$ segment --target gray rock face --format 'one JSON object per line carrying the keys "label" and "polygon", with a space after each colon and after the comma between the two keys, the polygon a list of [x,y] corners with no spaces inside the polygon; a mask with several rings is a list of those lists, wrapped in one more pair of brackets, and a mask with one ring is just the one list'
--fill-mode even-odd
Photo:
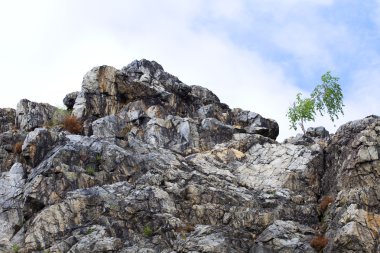
{"label": "gray rock face", "polygon": [[288,221],[276,220],[275,222],[264,230],[257,239],[260,245],[264,245],[276,252],[286,253],[285,252],[293,253],[314,252],[313,248],[311,247],[309,243],[312,239],[312,235],[315,233],[314,229],[304,225],[292,221]]}
{"label": "gray rock face", "polygon": [[82,84],[82,89],[75,101],[73,114],[84,121],[86,135],[92,135],[92,122],[100,118],[110,115],[118,115],[122,118],[131,121],[137,120],[141,121],[145,118],[164,118],[169,115],[185,118],[190,118],[201,121],[206,118],[215,118],[227,125],[235,125],[243,131],[250,133],[257,133],[275,139],[278,135],[278,124],[273,120],[266,119],[255,113],[244,111],[245,115],[233,113],[227,105],[221,103],[216,95],[207,89],[199,86],[189,86],[183,83],[176,77],[164,71],[161,65],[153,61],[142,60],[133,62],[125,67],[121,71],[109,66],[95,67],[85,75]]}
{"label": "gray rock face", "polygon": [[6,132],[13,129],[15,125],[16,112],[14,109],[8,108],[3,108],[5,109],[0,109],[0,133],[5,132]]}
{"label": "gray rock face", "polygon": [[0,172],[3,172],[8,171],[17,160],[19,155],[15,150],[18,145],[18,147],[20,152],[21,152],[21,148],[26,135],[25,133],[17,131],[6,131],[8,132],[0,133]]}
{"label": "gray rock face", "polygon": [[74,106],[77,96],[78,98],[79,92],[73,92],[68,94],[67,94],[63,100],[64,105],[66,106],[68,110],[72,110]]}
{"label": "gray rock face", "polygon": [[50,104],[32,102],[26,99],[22,99],[17,105],[16,114],[16,126],[20,129],[26,131],[31,131],[38,127],[42,127],[48,124],[52,118],[55,111],[56,111],[56,107],[49,105]]}
{"label": "gray rock face", "polygon": [[371,116],[364,119],[350,122],[340,127],[332,139],[331,143],[327,149],[327,169],[322,181],[324,195],[330,195],[336,197],[333,205],[329,208],[326,220],[327,234],[333,243],[328,243],[327,252],[379,252],[380,206],[380,194],[379,176],[380,162],[379,158],[380,144],[380,118],[377,116]]}
{"label": "gray rock face", "polygon": [[[72,113],[83,120],[86,128],[86,135],[72,135],[58,127],[46,129],[38,127],[49,119],[50,107],[27,101],[21,102],[18,123],[22,130],[14,130],[0,133],[0,252],[11,252],[14,245],[20,247],[19,252],[121,252],[127,253],[158,252],[272,253],[279,252],[369,252],[379,252],[380,191],[377,183],[379,176],[380,119],[374,116],[342,126],[336,134],[331,136],[322,127],[309,129],[306,135],[288,139],[285,143],[277,143],[278,127],[276,122],[253,112],[230,108],[220,102],[215,94],[199,86],[187,86],[176,77],[166,73],[158,63],[144,60],[134,62],[120,70],[106,66],[96,67],[85,75],[81,91],[75,99]],[[17,141],[23,143],[17,153],[12,148]]]}

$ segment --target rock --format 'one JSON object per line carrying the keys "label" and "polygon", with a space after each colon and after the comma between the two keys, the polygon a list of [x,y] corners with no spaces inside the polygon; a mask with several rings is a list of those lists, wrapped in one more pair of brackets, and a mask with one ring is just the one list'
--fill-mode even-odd
{"label": "rock", "polygon": [[49,105],[50,104],[32,102],[26,99],[22,99],[17,105],[16,114],[16,127],[22,130],[27,131],[33,131],[35,128],[42,127],[49,124],[49,122],[52,118],[55,111],[56,111],[56,107]]}
{"label": "rock", "polygon": [[40,163],[44,158],[47,153],[55,146],[58,141],[64,141],[64,135],[60,135],[54,132],[51,132],[44,128],[37,128],[33,131],[28,133],[26,137],[22,146],[22,154],[26,161],[30,166],[34,167]]}
{"label": "rock", "polygon": [[20,157],[19,157],[22,150],[22,145],[27,134],[19,131],[7,131],[9,132],[0,133],[0,172],[10,171],[9,170],[15,162],[17,162]]}
{"label": "rock", "polygon": [[[258,245],[264,245],[275,252],[284,253],[291,253],[314,252],[313,248],[309,244],[315,232],[315,230],[307,226],[291,221],[287,221],[277,220],[262,232],[256,241],[262,244]],[[253,248],[259,248],[257,245]]]}
{"label": "rock", "polygon": [[326,248],[326,252],[378,252],[378,232],[380,229],[380,204],[379,199],[380,187],[378,183],[380,163],[378,154],[380,147],[380,118],[376,116],[371,116],[364,119],[350,122],[340,127],[333,137],[330,144],[327,148],[326,164],[327,166],[322,182],[322,189],[324,195],[336,196],[334,203],[329,206],[326,222],[328,227],[326,233],[332,239]]}
{"label": "rock", "polygon": [[120,138],[126,135],[126,133],[123,133],[123,129],[121,127],[122,123],[119,122],[122,120],[114,115],[110,115],[112,116],[107,116],[99,119],[92,122],[92,127],[94,136],[102,137],[104,138],[111,137],[113,138],[118,137]]}
{"label": "rock", "polygon": [[64,99],[63,100],[64,105],[67,107],[67,110],[72,110],[74,106],[77,96],[78,98],[79,93],[77,90],[76,92],[72,92],[66,95]]}
{"label": "rock", "polygon": [[236,127],[244,129],[246,132],[254,134],[260,134],[267,137],[271,138],[275,140],[279,133],[279,128],[277,122],[273,120],[264,118],[260,115],[256,113],[248,111],[244,111],[240,109],[234,109],[233,113],[234,117],[233,119],[233,123]]}
{"label": "rock", "polygon": [[328,138],[329,137],[329,133],[324,127],[320,126],[321,127],[312,128],[314,127],[309,127],[306,132],[306,135],[312,137],[324,138]]}
{"label": "rock", "polygon": [[68,109],[73,105],[73,116],[79,117],[85,127],[85,136],[70,134],[57,124],[67,112],[47,105],[22,100],[16,113],[16,121],[21,130],[13,129],[0,133],[0,252],[11,252],[13,244],[20,246],[19,252],[122,252],[127,253],[156,252],[251,252],[379,252],[380,197],[379,179],[380,117],[373,116],[343,125],[333,136],[322,127],[310,128],[305,135],[300,135],[281,143],[275,141],[279,131],[277,123],[256,113],[240,109],[232,109],[220,102],[217,96],[206,88],[186,85],[176,77],[168,73],[157,62],[142,60],[133,62],[120,70],[107,66],[95,67],[85,75],[80,93],[66,96]]}
{"label": "rock", "polygon": [[191,87],[191,95],[194,97],[199,98],[202,104],[204,105],[215,104],[219,104],[220,102],[218,97],[213,93],[209,90],[203,87],[195,85],[194,85],[192,86]]}
{"label": "rock", "polygon": [[23,198],[22,200],[23,187],[25,183],[24,174],[24,169],[21,163],[15,163],[12,167],[9,172],[2,173],[0,177],[0,241],[0,245],[8,245],[10,246],[12,238],[20,229],[23,223],[23,217],[22,210],[19,208],[22,204]]}
{"label": "rock", "polygon": [[14,109],[8,108],[3,108],[5,109],[0,109],[0,133],[5,132],[6,132],[13,129],[15,126],[16,111]]}

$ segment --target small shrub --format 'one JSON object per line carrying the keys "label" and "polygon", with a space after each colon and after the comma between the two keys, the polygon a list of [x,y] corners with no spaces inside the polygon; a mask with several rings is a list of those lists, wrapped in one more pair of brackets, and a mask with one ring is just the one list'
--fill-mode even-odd
{"label": "small shrub", "polygon": [[86,235],[88,235],[94,232],[96,230],[94,228],[90,228],[86,231]]}
{"label": "small shrub", "polygon": [[334,198],[330,196],[323,196],[319,205],[321,212],[324,213],[327,209],[329,204],[333,202],[334,200]]}
{"label": "small shrub", "polygon": [[145,227],[144,225],[143,232],[144,236],[149,237],[151,237],[153,234],[153,230],[150,226],[146,225]]}
{"label": "small shrub", "polygon": [[14,145],[13,150],[13,152],[17,154],[21,154],[22,150],[22,148],[23,142],[18,142]]}
{"label": "small shrub", "polygon": [[70,116],[70,112],[67,110],[61,108],[57,108],[54,113],[51,120],[51,124],[54,126],[63,124],[64,121],[66,117]]}
{"label": "small shrub", "polygon": [[328,239],[321,235],[319,235],[315,237],[311,240],[310,244],[311,246],[312,247],[317,251],[319,252],[320,251],[328,244]]}
{"label": "small shrub", "polygon": [[87,166],[86,169],[86,174],[88,174],[92,176],[94,175],[96,170],[95,169],[95,168],[91,166]]}
{"label": "small shrub", "polygon": [[96,157],[96,161],[99,162],[102,160],[102,156],[99,154],[97,154]]}
{"label": "small shrub", "polygon": [[19,252],[20,248],[20,246],[16,244],[13,244],[11,248],[12,250],[12,252],[17,253]]}
{"label": "small shrub", "polygon": [[193,225],[189,223],[184,223],[186,224],[183,224],[175,229],[177,230],[176,231],[179,233],[189,233],[195,230],[195,229],[194,225]]}
{"label": "small shrub", "polygon": [[63,128],[71,133],[75,134],[79,134],[82,133],[83,129],[83,125],[82,122],[76,117],[71,115],[66,117],[65,116],[63,123]]}

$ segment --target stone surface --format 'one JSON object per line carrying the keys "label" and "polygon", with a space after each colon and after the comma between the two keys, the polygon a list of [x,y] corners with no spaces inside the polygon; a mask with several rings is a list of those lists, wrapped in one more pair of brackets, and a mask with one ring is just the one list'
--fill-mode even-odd
{"label": "stone surface", "polygon": [[5,109],[0,109],[0,133],[5,132],[6,132],[15,128],[15,123],[16,113],[15,109],[9,108],[3,108]]}
{"label": "stone surface", "polygon": [[380,162],[378,154],[380,150],[380,118],[377,116],[371,116],[364,119],[350,122],[340,127],[332,138],[331,143],[327,148],[327,152],[326,161],[328,166],[322,181],[322,189],[324,195],[330,195],[335,197],[335,202],[329,208],[329,212],[325,219],[326,233],[331,240],[327,248],[327,252],[379,252],[380,210],[380,187],[379,183],[380,173]]}
{"label": "stone surface", "polygon": [[55,111],[56,111],[56,107],[50,105],[45,103],[40,103],[32,102],[26,99],[22,99],[17,105],[16,114],[16,127],[22,130],[27,131],[31,131],[38,127],[42,127],[48,124],[52,118]]}
{"label": "stone surface", "polygon": [[72,110],[74,106],[77,96],[78,98],[79,93],[77,90],[76,92],[72,92],[66,95],[64,99],[63,100],[64,105],[66,106],[68,110]]}
{"label": "stone surface", "polygon": [[11,131],[9,131],[2,133],[0,133],[0,172],[10,171],[9,170],[15,162],[17,162],[19,158],[20,158],[18,153],[16,151],[16,147],[19,146],[19,151],[21,151],[21,148],[23,143],[26,136],[26,133],[14,130]]}
{"label": "stone surface", "polygon": [[[16,114],[19,130],[13,129],[0,133],[0,252],[11,252],[13,245],[20,246],[19,252],[121,252],[129,253],[220,252],[272,253],[277,252],[319,252],[311,242],[318,236],[327,237],[328,243],[322,252],[379,252],[380,196],[379,181],[380,119],[373,116],[344,125],[332,136],[323,127],[309,128],[306,134],[290,138],[283,143],[275,142],[279,130],[277,123],[256,113],[240,109],[232,109],[220,102],[217,96],[207,89],[199,86],[188,86],[166,71],[157,62],[142,60],[133,62],[120,70],[107,66],[95,67],[85,75],[79,94],[70,96],[67,106],[73,105],[73,114],[84,122],[86,135],[72,135],[58,127],[42,128],[57,111],[54,107],[22,100]],[[13,152],[16,142],[22,143],[20,153]]]}

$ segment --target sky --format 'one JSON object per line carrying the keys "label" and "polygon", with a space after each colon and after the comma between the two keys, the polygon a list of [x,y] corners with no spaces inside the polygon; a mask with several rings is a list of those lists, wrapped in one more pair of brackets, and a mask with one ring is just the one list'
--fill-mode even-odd
{"label": "sky", "polygon": [[317,117],[316,121],[306,123],[305,127],[325,126],[332,134],[343,123],[373,114],[380,115],[380,39],[380,0],[357,1],[353,0],[185,0],[141,0],[137,1],[123,0],[106,1],[102,0],[13,0],[0,2],[0,68],[1,78],[0,108],[16,108],[17,102],[24,98],[37,102],[45,102],[57,106],[63,106],[62,100],[67,93],[80,90],[83,75],[95,66],[110,65],[119,69],[136,59],[145,59],[157,61],[169,72],[188,85],[201,85],[213,91],[221,100],[232,108],[240,108],[258,113],[265,117],[275,119],[280,125],[279,141],[302,131],[290,130],[286,113],[299,91],[307,97],[316,85],[321,83],[320,77],[327,71],[338,77],[344,96],[344,114],[336,122],[331,122],[328,117]]}

